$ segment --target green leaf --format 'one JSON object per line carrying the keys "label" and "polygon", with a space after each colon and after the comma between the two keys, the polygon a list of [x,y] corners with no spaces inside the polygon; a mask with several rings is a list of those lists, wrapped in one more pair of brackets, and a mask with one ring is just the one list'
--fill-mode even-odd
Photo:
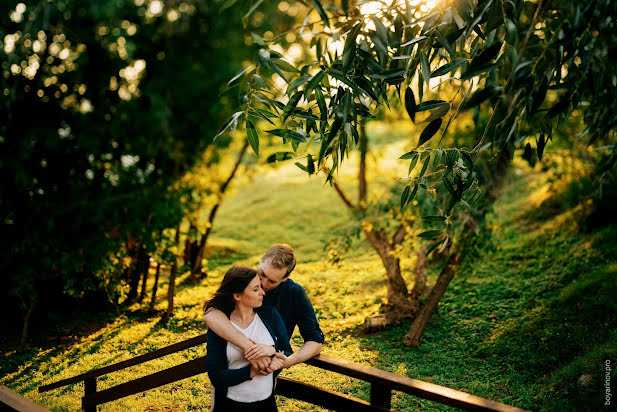
{"label": "green leaf", "polygon": [[304,171],[308,173],[308,171],[307,167],[298,162],[297,162],[294,164]]}
{"label": "green leaf", "polygon": [[541,161],[546,143],[545,137],[543,132],[541,132],[539,138],[536,143],[537,143],[537,155],[539,160]]}
{"label": "green leaf", "polygon": [[250,109],[248,113],[253,116],[261,118],[267,121],[273,125],[275,125],[275,123],[268,117],[263,113],[262,114],[262,110],[258,109],[254,108],[256,109]]}
{"label": "green leaf", "polygon": [[[290,95],[293,91],[297,89],[305,83],[312,77],[308,76],[300,76],[294,80],[290,83],[289,84],[286,91],[286,94]],[[305,94],[305,98],[308,97]]]}
{"label": "green leaf", "polygon": [[268,59],[263,58],[266,63],[268,67],[269,67],[273,70],[287,83],[289,82],[279,67],[268,58]]}
{"label": "green leaf", "polygon": [[442,235],[444,231],[439,229],[431,229],[433,230],[428,230],[417,235],[417,236],[422,238],[433,239],[437,238]]}
{"label": "green leaf", "polygon": [[291,114],[295,108],[302,97],[302,93],[301,91],[297,91],[289,100],[284,109],[283,114],[283,122],[287,121],[286,120]]}
{"label": "green leaf", "polygon": [[349,46],[344,48],[343,55],[343,65],[342,70],[344,74],[346,74],[350,67],[356,54],[356,49],[355,38],[353,43]]}
{"label": "green leaf", "polygon": [[425,216],[422,216],[422,220],[426,221],[427,222],[444,222],[446,221],[446,217],[444,216],[434,216],[429,215]]}
{"label": "green leaf", "polygon": [[381,19],[376,17],[375,15],[371,15],[372,20],[375,25],[378,36],[382,43],[386,46],[388,45],[388,32]]}
{"label": "green leaf", "polygon": [[419,157],[420,157],[418,153],[416,153],[412,158],[410,164],[408,172],[408,175],[411,175],[412,170],[414,169],[418,161]]}
{"label": "green leaf", "polygon": [[[307,101],[310,94],[312,90],[313,90],[319,85],[326,73],[323,70],[319,72],[314,76],[312,78],[307,84],[304,90],[305,101],[306,99]],[[323,99],[323,95],[322,93],[322,97]]]}
{"label": "green leaf", "polygon": [[443,65],[434,71],[429,75],[432,77],[436,77],[441,76],[455,70],[456,69],[467,62],[467,59],[462,58]]}
{"label": "green leaf", "polygon": [[476,67],[471,67],[469,68],[461,75],[460,80],[466,80],[476,76],[485,72],[487,72],[497,67],[497,66],[496,62],[492,64],[487,64],[482,66]]}
{"label": "green leaf", "polygon": [[310,0],[310,2],[317,11],[326,27],[330,27],[329,22],[329,20],[327,14],[324,9],[319,0]]}
{"label": "green leaf", "polygon": [[456,192],[454,188],[446,176],[444,175],[442,180],[444,184],[444,185],[453,198],[457,199],[458,201],[458,197]]}
{"label": "green leaf", "polygon": [[403,191],[401,198],[400,208],[403,209],[407,202],[411,193],[411,189],[410,185],[407,185]]}
{"label": "green leaf", "polygon": [[418,178],[422,178],[424,175],[426,171],[431,157],[429,153],[425,159],[420,173]]}
{"label": "green leaf", "polygon": [[274,58],[270,61],[277,65],[280,69],[286,72],[292,72],[296,73],[300,71],[288,62],[283,59],[279,58]]}
{"label": "green leaf", "polygon": [[320,117],[322,121],[328,120],[327,119],[327,108],[324,96],[320,88],[316,88],[315,90],[315,94],[316,98],[320,111]]}
{"label": "green leaf", "polygon": [[431,122],[444,116],[450,111],[450,105],[448,104],[438,108],[434,111],[433,111],[429,117],[424,120],[424,122]]}
{"label": "green leaf", "polygon": [[467,152],[461,151],[461,154],[464,162],[466,166],[469,171],[473,171],[473,161],[471,157]]}
{"label": "green leaf", "polygon": [[268,162],[266,163],[272,163],[286,160],[291,159],[294,157],[295,153],[286,151],[288,152],[278,152],[271,155],[267,157],[266,161]]}
{"label": "green leaf", "polygon": [[442,118],[438,118],[438,119],[431,121],[427,127],[421,133],[419,141],[418,146],[422,145],[432,138],[437,132],[441,126],[442,122]]}
{"label": "green leaf", "polygon": [[251,36],[257,45],[258,45],[265,48],[266,44],[261,37],[254,33],[251,33]]}
{"label": "green leaf", "polygon": [[305,142],[306,140],[305,136],[295,131],[287,129],[272,129],[274,130],[269,130],[265,132],[287,139],[292,140],[292,141]]}
{"label": "green leaf", "polygon": [[415,111],[418,112],[429,110],[448,104],[449,103],[443,100],[429,100],[421,103],[417,106]]}
{"label": "green leaf", "polygon": [[374,79],[387,79],[399,77],[407,72],[407,70],[405,69],[396,69],[392,70],[386,71],[382,73],[372,73],[368,74],[368,77]]}
{"label": "green leaf", "polygon": [[402,155],[399,159],[404,160],[410,159],[414,156],[418,154],[418,152],[416,151],[411,151]]}
{"label": "green leaf", "polygon": [[237,122],[239,118],[243,113],[243,111],[239,111],[234,113],[222,127],[214,138],[215,139],[219,137],[222,133],[234,123],[238,123]]}
{"label": "green leaf", "polygon": [[415,123],[416,104],[414,95],[412,89],[409,87],[407,87],[404,98],[405,100],[405,104],[406,110],[408,114],[412,121],[413,122]]}
{"label": "green leaf", "polygon": [[315,168],[314,161],[311,155],[312,154],[308,154],[307,165],[307,172],[312,175],[313,174],[314,174],[316,169]]}
{"label": "green leaf", "polygon": [[243,75],[254,67],[253,65],[249,65],[236,74],[232,79],[230,79],[227,85],[229,86],[231,85]]}
{"label": "green leaf", "polygon": [[246,128],[247,132],[247,136],[249,143],[257,156],[259,155],[259,138],[255,127],[251,121],[247,120],[247,126]]}
{"label": "green leaf", "polygon": [[424,52],[420,52],[421,68],[422,75],[424,80],[427,84],[427,86],[430,79],[430,67],[427,56]]}
{"label": "green leaf", "polygon": [[409,46],[424,40],[427,39],[427,36],[420,36],[418,37],[413,39],[400,45],[400,47],[404,47]]}
{"label": "green leaf", "polygon": [[454,51],[451,46],[449,40],[442,34],[440,30],[436,30],[439,41],[441,44],[446,50],[452,59],[454,59],[455,55]]}

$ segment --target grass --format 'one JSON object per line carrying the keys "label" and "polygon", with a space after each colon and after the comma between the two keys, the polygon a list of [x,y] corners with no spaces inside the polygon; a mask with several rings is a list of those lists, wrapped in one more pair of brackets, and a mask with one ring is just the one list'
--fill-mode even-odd
{"label": "grass", "polygon": [[[611,224],[592,230],[582,230],[579,223],[586,213],[587,204],[542,210],[554,194],[546,189],[548,174],[517,164],[478,238],[474,253],[467,255],[427,328],[419,348],[408,348],[400,342],[408,327],[403,324],[373,335],[364,335],[359,329],[365,317],[377,313],[386,296],[383,266],[366,242],[355,242],[352,252],[338,265],[329,265],[323,243],[331,233],[346,225],[352,216],[321,177],[308,178],[291,164],[255,176],[252,181],[236,185],[234,193],[225,200],[214,227],[208,254],[208,277],[197,283],[186,282],[187,274],[179,277],[174,320],[160,322],[167,285],[163,281],[155,313],[148,314],[137,304],[122,312],[102,314],[88,321],[63,320],[74,332],[66,338],[20,348],[3,347],[0,382],[53,411],[79,410],[84,385],[76,384],[39,395],[38,386],[129,358],[204,333],[200,306],[218,285],[225,270],[233,263],[255,265],[261,253],[273,243],[286,242],[294,246],[300,261],[292,277],[306,288],[327,338],[323,353],[531,410],[600,410],[604,401],[605,360],[617,361],[617,225]],[[125,411],[209,410],[209,381],[205,374],[100,406],[103,411]],[[368,400],[369,384],[300,365],[284,372],[286,376]],[[205,347],[199,347],[99,378],[98,389],[104,389],[205,354]],[[445,406],[394,392],[393,407],[404,410],[452,410]],[[281,398],[278,403],[282,411],[319,409],[301,402]],[[412,279],[413,258],[403,262],[406,280]],[[350,183],[352,171],[341,171],[340,180]],[[400,150],[401,144],[384,145],[381,151]],[[384,165],[393,175],[397,174],[398,165]],[[429,282],[435,282],[435,269],[429,273]],[[302,341],[296,334],[291,340],[298,345]]]}

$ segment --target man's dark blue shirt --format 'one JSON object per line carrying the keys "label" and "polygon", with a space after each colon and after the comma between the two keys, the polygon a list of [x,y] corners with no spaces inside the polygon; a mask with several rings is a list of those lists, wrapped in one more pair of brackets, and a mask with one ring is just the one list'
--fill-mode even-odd
{"label": "man's dark blue shirt", "polygon": [[319,343],[324,343],[324,335],[316,318],[314,309],[303,287],[296,283],[290,279],[288,279],[270,291],[266,292],[263,302],[264,305],[272,306],[277,309],[281,316],[286,328],[290,339],[297,324],[304,342],[311,341]]}

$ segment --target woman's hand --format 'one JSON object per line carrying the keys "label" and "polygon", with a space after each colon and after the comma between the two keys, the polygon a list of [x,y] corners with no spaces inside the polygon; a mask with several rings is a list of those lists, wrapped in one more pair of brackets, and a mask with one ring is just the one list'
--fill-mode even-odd
{"label": "woman's hand", "polygon": [[270,364],[266,370],[266,372],[271,373],[277,370],[283,369],[287,356],[282,352],[276,352],[270,363]]}
{"label": "woman's hand", "polygon": [[266,344],[256,343],[251,340],[254,345],[245,351],[245,358],[249,361],[251,361],[264,356],[268,356],[269,357],[275,354],[276,350],[273,346],[265,345]]}
{"label": "woman's hand", "polygon": [[262,374],[259,368],[253,365],[251,365],[250,374],[250,378],[254,378],[256,376]]}

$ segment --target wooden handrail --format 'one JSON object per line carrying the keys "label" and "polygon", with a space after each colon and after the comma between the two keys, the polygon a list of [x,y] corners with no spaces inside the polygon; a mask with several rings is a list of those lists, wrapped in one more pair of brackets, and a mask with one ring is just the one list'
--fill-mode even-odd
{"label": "wooden handrail", "polygon": [[[372,367],[361,365],[326,355],[321,354],[306,361],[306,364],[369,382],[426,399],[467,410],[516,411],[524,410],[497,402],[478,397],[465,392],[395,374]],[[299,348],[294,347],[294,351]]]}
{"label": "wooden handrail", "polygon": [[40,393],[68,385],[77,383],[87,379],[94,378],[132,366],[136,365],[190,348],[202,344],[206,342],[206,334],[203,334],[172,345],[123,361],[98,369],[86,372],[76,376],[58,381],[50,384],[39,387],[39,393]]}
{"label": "wooden handrail", "polygon": [[48,412],[50,411],[4,386],[0,386],[0,411],[37,412]]}
{"label": "wooden handrail", "polygon": [[[362,380],[371,383],[371,402],[282,377],[277,378],[276,393],[283,396],[306,401],[316,405],[336,410],[390,411],[392,389],[422,398],[466,410],[521,412],[521,409],[472,395],[465,392],[387,372],[379,369],[358,364],[326,355],[320,354],[304,362],[312,366]],[[97,392],[96,381],[97,377],[202,344],[206,341],[206,334],[202,335],[165,347],[143,355],[50,384],[39,387],[39,393],[82,381],[85,383],[85,395],[82,399],[82,406],[85,411],[97,411],[95,406],[196,375],[207,371],[205,357],[200,357],[164,370]]]}

